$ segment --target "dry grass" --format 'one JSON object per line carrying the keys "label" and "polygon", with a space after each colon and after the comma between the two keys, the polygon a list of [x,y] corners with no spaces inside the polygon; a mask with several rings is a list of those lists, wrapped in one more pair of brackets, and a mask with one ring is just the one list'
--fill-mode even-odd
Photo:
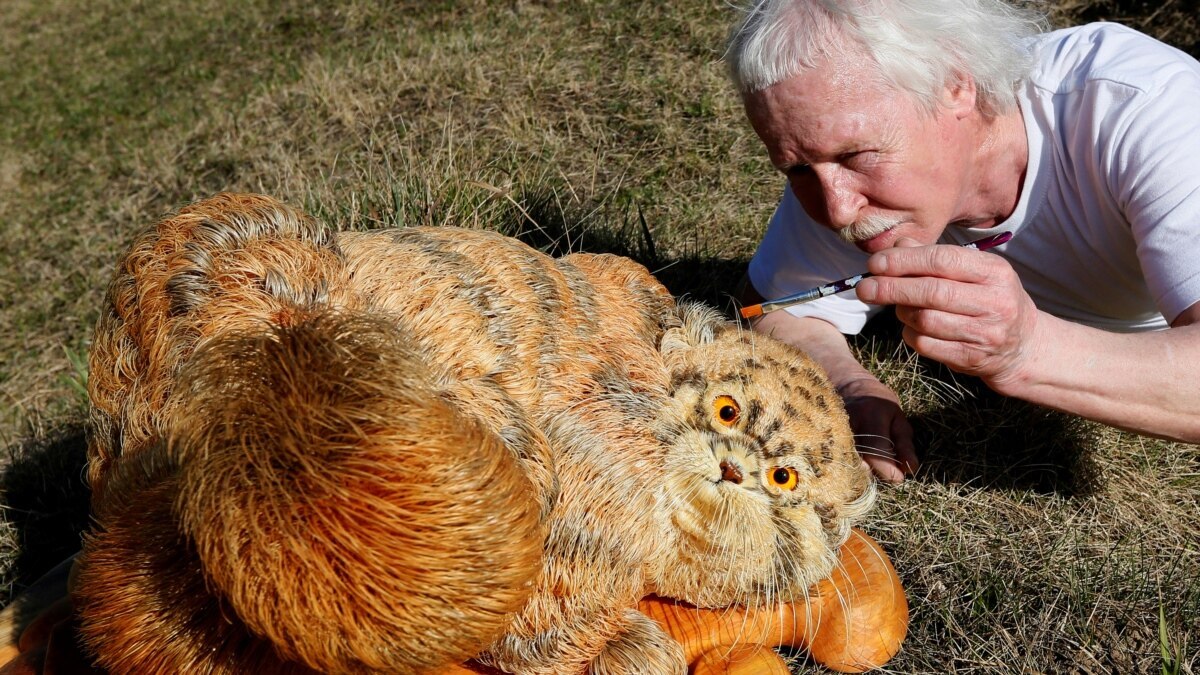
{"label": "dry grass", "polygon": [[[342,2],[171,0],[156,3],[7,0],[0,10],[0,255],[0,443],[9,455],[0,478],[6,514],[0,536],[0,580],[18,588],[75,547],[85,520],[86,491],[79,480],[82,373],[70,356],[83,354],[112,264],[135,230],[193,199],[224,189],[266,191],[347,229],[404,224],[464,224],[508,231],[553,252],[579,248],[627,253],[649,264],[672,289],[724,305],[782,189],[725,82],[719,56],[729,10],[724,2]],[[913,613],[911,636],[891,668],[898,672],[1192,672],[1200,669],[1200,456],[1196,448],[1138,438],[1003,399],[914,358],[883,330],[857,343],[876,371],[899,388],[916,423],[926,468],[918,479],[886,493],[870,531],[887,545],[909,589]],[[1066,0],[1051,7],[1057,23],[1118,18],[1199,54],[1196,8],[1184,0],[1156,3]]]}

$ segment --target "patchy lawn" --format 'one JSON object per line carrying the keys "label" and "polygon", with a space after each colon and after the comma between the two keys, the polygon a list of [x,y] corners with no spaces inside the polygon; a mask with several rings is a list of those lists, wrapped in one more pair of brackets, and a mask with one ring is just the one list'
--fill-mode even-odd
{"label": "patchy lawn", "polygon": [[[720,58],[730,13],[726,2],[456,2],[164,0],[154,3],[7,0],[0,11],[0,265],[0,443],[7,453],[0,476],[5,512],[0,531],[0,596],[19,589],[77,547],[86,516],[87,489],[81,480],[85,367],[90,331],[115,261],[136,230],[185,203],[221,190],[262,191],[291,202],[344,229],[419,224],[471,225],[516,233],[551,252],[605,249],[644,261],[673,290],[731,309],[727,294],[741,274],[782,189],[727,83]],[[1198,448],[1140,438],[1005,399],[914,357],[882,325],[854,343],[876,372],[900,391],[916,426],[925,467],[918,478],[884,494],[868,530],[888,548],[908,589],[913,616],[910,637],[890,668],[903,673],[977,672],[1192,673],[1200,666],[1200,457]],[[1118,19],[1198,55],[1200,40],[1195,2],[1065,1],[1049,6],[1056,24]],[[816,671],[797,659],[797,672]]]}

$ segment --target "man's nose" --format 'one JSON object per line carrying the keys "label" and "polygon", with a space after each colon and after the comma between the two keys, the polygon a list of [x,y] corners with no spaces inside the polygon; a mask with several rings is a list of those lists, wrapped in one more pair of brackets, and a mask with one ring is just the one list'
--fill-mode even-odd
{"label": "man's nose", "polygon": [[806,187],[807,196],[797,189],[797,196],[808,215],[821,224],[834,229],[841,229],[849,226],[858,220],[859,213],[867,201],[854,186],[851,180],[840,167],[820,166],[812,166],[815,180],[811,180],[812,185]]}

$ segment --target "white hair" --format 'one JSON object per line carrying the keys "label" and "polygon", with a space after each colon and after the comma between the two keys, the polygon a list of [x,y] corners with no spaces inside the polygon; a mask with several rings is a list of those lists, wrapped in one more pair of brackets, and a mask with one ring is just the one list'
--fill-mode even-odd
{"label": "white hair", "polygon": [[1027,74],[1031,62],[1027,39],[1047,28],[1043,14],[999,0],[756,0],[752,5],[741,9],[742,15],[730,35],[726,57],[734,83],[742,94],[759,91],[813,67],[830,54],[844,54],[856,47],[870,55],[885,83],[910,94],[925,110],[934,111],[944,88],[968,77],[976,85],[978,109],[988,116],[1006,112],[1015,106],[1015,84]]}

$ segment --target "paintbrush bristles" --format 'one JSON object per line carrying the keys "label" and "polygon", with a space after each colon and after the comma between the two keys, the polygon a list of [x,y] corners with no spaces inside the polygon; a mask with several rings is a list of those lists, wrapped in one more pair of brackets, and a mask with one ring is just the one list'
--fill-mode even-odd
{"label": "paintbrush bristles", "polygon": [[762,304],[757,304],[751,306],[744,307],[739,310],[740,318],[747,319],[755,318],[763,314]]}

